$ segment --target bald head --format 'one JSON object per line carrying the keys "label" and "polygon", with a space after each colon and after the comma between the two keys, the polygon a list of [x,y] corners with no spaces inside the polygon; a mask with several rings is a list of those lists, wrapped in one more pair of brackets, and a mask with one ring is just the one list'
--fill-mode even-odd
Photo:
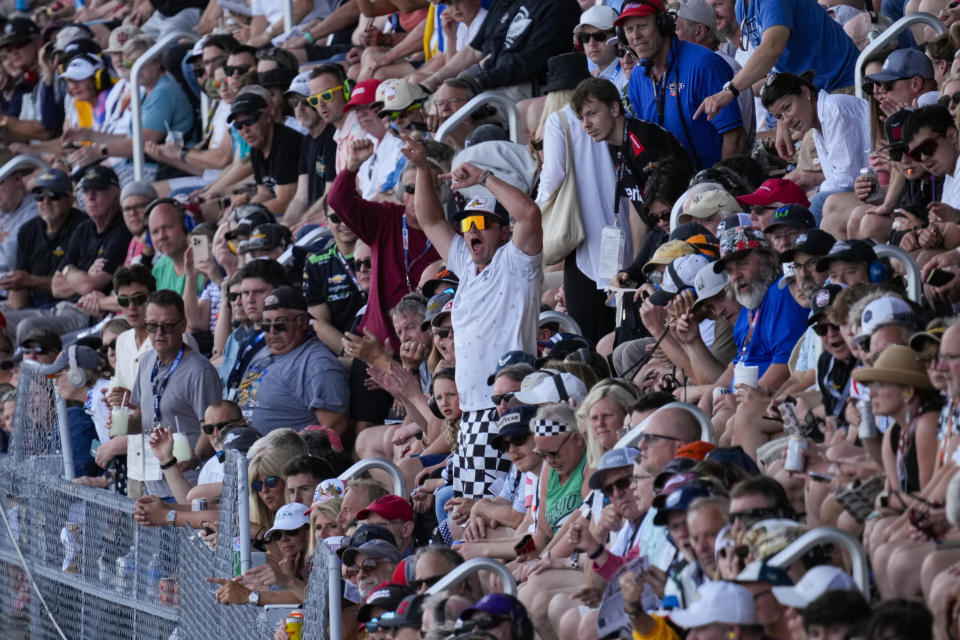
{"label": "bald head", "polygon": [[642,451],[641,466],[649,473],[654,474],[659,473],[663,466],[673,458],[677,449],[686,444],[699,440],[701,432],[699,423],[691,412],[681,408],[672,407],[658,410],[651,416],[638,444],[638,448]]}

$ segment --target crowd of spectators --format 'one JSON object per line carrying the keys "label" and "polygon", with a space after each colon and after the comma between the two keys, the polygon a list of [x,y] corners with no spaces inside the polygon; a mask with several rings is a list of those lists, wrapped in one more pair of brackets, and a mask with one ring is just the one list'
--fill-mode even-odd
{"label": "crowd of spectators", "polygon": [[[76,482],[135,497],[134,520],[144,527],[191,525],[215,545],[226,449],[248,457],[251,542],[266,561],[240,575],[210,576],[212,598],[222,605],[303,607],[316,549],[328,545],[342,561],[344,637],[504,640],[643,639],[916,639],[960,637],[960,325],[953,316],[960,300],[960,6],[947,0],[556,0],[293,0],[291,28],[281,0],[1,0],[0,8],[0,252],[0,447],[12,437],[19,370],[47,375],[65,402]],[[484,572],[438,593],[426,592],[466,559],[503,561],[519,585],[516,598]],[[848,549],[821,536],[787,561],[778,553],[823,527],[860,543],[870,571],[865,581]],[[944,34],[920,22],[863,57],[860,52],[900,18],[921,11],[940,18]],[[400,494],[381,470],[338,479],[355,461],[377,457],[393,462],[404,479]],[[139,104],[141,150],[134,142],[134,104]]]}

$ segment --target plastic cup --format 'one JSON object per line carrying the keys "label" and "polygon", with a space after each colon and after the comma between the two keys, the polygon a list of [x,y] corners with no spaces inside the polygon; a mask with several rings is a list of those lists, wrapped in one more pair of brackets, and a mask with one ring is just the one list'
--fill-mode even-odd
{"label": "plastic cup", "polygon": [[734,388],[740,385],[745,385],[754,388],[758,387],[758,382],[759,366],[749,366],[739,364],[735,366],[734,375]]}
{"label": "plastic cup", "polygon": [[189,461],[192,457],[192,451],[187,436],[181,433],[172,434],[174,439],[173,456],[180,462],[184,462]]}
{"label": "plastic cup", "polygon": [[128,425],[129,417],[132,412],[131,409],[125,406],[120,406],[112,409],[111,414],[111,419],[110,434],[113,436],[121,436],[128,434]]}

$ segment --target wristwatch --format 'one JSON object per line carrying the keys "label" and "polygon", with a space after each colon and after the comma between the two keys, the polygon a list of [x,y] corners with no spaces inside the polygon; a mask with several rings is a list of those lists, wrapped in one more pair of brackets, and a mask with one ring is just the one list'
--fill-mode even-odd
{"label": "wristwatch", "polygon": [[259,591],[251,591],[248,597],[248,602],[254,606],[258,606],[260,601],[260,596]]}
{"label": "wristwatch", "polygon": [[727,90],[731,92],[735,98],[739,97],[740,92],[734,85],[732,79],[722,85],[722,90]]}
{"label": "wristwatch", "polygon": [[486,187],[486,182],[491,175],[493,175],[493,171],[487,170],[482,173],[479,182],[479,186]]}
{"label": "wristwatch", "polygon": [[166,517],[167,523],[170,526],[175,526],[176,517],[177,513],[176,510],[169,510]]}

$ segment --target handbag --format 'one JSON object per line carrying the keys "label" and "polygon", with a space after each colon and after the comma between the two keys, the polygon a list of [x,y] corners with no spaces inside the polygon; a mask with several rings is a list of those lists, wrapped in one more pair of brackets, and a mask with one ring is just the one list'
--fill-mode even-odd
{"label": "handbag", "polygon": [[559,111],[562,129],[564,133],[566,153],[565,164],[565,178],[541,208],[543,235],[543,265],[550,265],[560,263],[586,239],[578,196],[572,146],[573,145],[566,116]]}

